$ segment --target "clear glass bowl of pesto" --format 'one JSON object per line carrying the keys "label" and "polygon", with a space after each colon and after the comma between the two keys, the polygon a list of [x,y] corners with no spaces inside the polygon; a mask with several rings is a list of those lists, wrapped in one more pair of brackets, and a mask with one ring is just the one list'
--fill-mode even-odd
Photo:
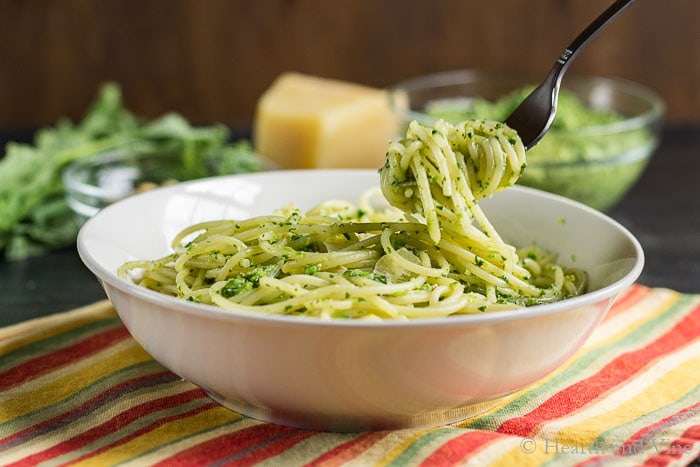
{"label": "clear glass bowl of pesto", "polygon": [[[527,167],[518,183],[562,195],[603,211],[608,210],[626,194],[643,172],[652,154],[658,145],[664,108],[663,100],[652,91],[638,84],[621,79],[572,75],[565,77],[559,99],[558,111],[550,131],[527,155]],[[486,119],[503,121],[542,78],[532,75],[464,70],[459,70],[423,76],[404,81],[393,87],[390,93],[391,105],[406,123],[415,120],[431,125],[440,118],[454,123],[468,119]]]}

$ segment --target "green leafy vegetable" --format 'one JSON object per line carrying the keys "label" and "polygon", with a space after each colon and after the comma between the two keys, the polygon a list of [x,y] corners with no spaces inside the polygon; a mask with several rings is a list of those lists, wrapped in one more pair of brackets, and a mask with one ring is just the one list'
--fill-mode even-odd
{"label": "green leafy vegetable", "polygon": [[130,151],[169,151],[181,157],[184,179],[192,179],[207,175],[219,175],[260,170],[263,162],[253,152],[248,141],[231,142],[228,128],[220,124],[204,127],[193,127],[179,114],[169,113],[150,121],[142,121],[124,107],[120,87],[114,83],[106,83],[80,123],[75,123],[62,119],[53,126],[37,130],[32,144],[7,143],[4,158],[0,159],[0,252],[10,261],[44,253],[52,249],[71,245],[75,240],[79,226],[65,200],[61,176],[62,169],[72,161],[101,152],[126,149]]}

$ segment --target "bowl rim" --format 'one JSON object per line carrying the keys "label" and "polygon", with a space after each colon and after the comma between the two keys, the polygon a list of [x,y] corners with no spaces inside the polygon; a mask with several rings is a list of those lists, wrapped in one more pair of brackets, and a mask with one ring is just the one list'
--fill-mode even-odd
{"label": "bowl rim", "polygon": [[[560,136],[601,136],[607,134],[620,133],[637,129],[650,125],[654,122],[660,120],[665,110],[664,100],[653,90],[636,82],[622,78],[573,73],[565,76],[562,83],[564,89],[584,83],[605,86],[618,89],[646,101],[650,106],[648,110],[633,117],[629,117],[616,122],[599,125],[592,125],[570,130],[553,129],[549,133]],[[410,92],[431,87],[441,87],[466,83],[476,83],[485,79],[490,80],[521,82],[524,86],[528,81],[535,85],[542,81],[544,77],[528,71],[501,71],[466,69],[458,69],[438,72],[412,77],[396,83],[388,88],[388,92],[390,107],[407,120],[419,120],[426,114],[412,110],[397,109],[397,96],[406,91]]]}
{"label": "bowl rim", "polygon": [[171,192],[177,192],[195,184],[246,176],[266,177],[287,176],[291,173],[316,173],[320,176],[329,177],[353,173],[365,174],[377,172],[369,169],[299,169],[295,170],[276,170],[246,174],[211,177],[183,182],[128,197],[104,208],[82,226],[77,236],[77,250],[82,261],[98,279],[109,286],[148,302],[152,305],[164,306],[176,312],[229,321],[247,321],[265,324],[275,324],[289,326],[308,326],[358,328],[403,328],[416,326],[430,328],[460,325],[472,325],[532,318],[564,312],[574,308],[591,305],[607,299],[612,299],[625,288],[633,284],[642,272],[645,258],[641,244],[628,229],[612,218],[579,202],[561,196],[525,186],[512,186],[507,189],[553,199],[606,221],[621,233],[634,249],[634,264],[628,273],[605,287],[574,297],[557,302],[517,309],[479,314],[469,314],[444,317],[373,321],[363,320],[320,319],[316,317],[273,315],[251,312],[225,310],[214,305],[194,303],[144,288],[117,276],[116,271],[110,271],[95,259],[86,244],[86,239],[91,228],[112,210],[125,203],[137,203],[141,197],[167,195]]}

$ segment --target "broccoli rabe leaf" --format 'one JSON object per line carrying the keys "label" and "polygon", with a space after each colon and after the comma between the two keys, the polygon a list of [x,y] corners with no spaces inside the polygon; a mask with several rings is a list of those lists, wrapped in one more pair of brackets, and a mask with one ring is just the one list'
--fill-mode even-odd
{"label": "broccoli rabe leaf", "polygon": [[219,175],[260,170],[263,165],[247,141],[231,142],[229,128],[219,124],[203,127],[194,127],[179,114],[169,113],[149,121],[142,121],[124,106],[121,90],[115,83],[106,83],[100,90],[96,99],[80,122],[75,123],[63,118],[53,126],[42,128],[37,131],[31,144],[10,143],[6,145],[4,157],[0,159],[0,252],[7,259],[14,260],[44,253],[52,249],[71,245],[75,240],[79,227],[65,201],[61,176],[63,168],[72,161],[101,152],[126,149],[130,151],[167,151],[181,158],[183,179],[192,179],[207,175]]}

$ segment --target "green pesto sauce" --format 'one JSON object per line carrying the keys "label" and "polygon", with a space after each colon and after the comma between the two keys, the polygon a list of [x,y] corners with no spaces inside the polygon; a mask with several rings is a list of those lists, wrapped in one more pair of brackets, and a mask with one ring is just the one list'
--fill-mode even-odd
{"label": "green pesto sauce", "polygon": [[[624,195],[645,168],[649,157],[657,145],[655,136],[645,128],[592,136],[585,134],[586,128],[609,124],[624,120],[625,116],[609,110],[589,107],[570,90],[562,89],[559,96],[558,110],[551,129],[537,145],[527,152],[527,167],[523,171],[518,183],[562,195],[601,210],[609,208]],[[452,98],[434,101],[427,105],[425,111],[433,119],[441,118],[453,124],[466,120],[477,119],[503,121],[532,89],[525,87],[494,101],[479,98],[473,99]]]}

